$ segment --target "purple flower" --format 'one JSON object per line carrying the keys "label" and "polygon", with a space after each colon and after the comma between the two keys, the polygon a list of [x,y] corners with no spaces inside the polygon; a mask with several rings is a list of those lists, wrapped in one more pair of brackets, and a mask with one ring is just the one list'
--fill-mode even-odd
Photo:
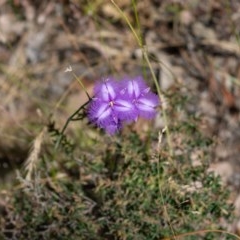
{"label": "purple flower", "polygon": [[159,104],[159,99],[157,95],[151,92],[149,87],[147,86],[142,77],[137,77],[133,79],[126,78],[122,81],[118,82],[111,78],[106,79],[96,85],[94,89],[94,97],[93,97],[88,110],[88,116],[91,122],[95,124],[99,127],[104,129],[111,135],[115,133],[121,129],[123,121],[127,122],[136,121],[140,117],[149,119],[153,118],[156,114],[156,108]]}
{"label": "purple flower", "polygon": [[149,87],[147,86],[142,77],[137,77],[133,79],[125,79],[122,83],[125,89],[120,92],[123,94],[122,98],[127,99],[133,103],[135,110],[131,120],[135,120],[135,121],[139,118],[137,117],[142,117],[148,119],[152,119],[156,114],[156,108],[159,104],[159,97],[155,94],[151,92]]}
{"label": "purple flower", "polygon": [[121,98],[120,90],[120,86],[118,82],[110,78],[98,83],[94,89],[94,98],[93,98],[88,111],[89,120],[94,123],[101,128],[104,128],[109,134],[113,134],[120,129],[122,125],[121,122],[128,119],[129,117],[135,110],[134,106],[132,102],[125,99]]}

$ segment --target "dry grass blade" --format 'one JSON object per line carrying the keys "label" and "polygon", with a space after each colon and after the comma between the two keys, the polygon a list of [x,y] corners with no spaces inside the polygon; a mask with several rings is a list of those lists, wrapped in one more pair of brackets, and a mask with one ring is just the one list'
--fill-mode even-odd
{"label": "dry grass blade", "polygon": [[32,180],[31,179],[32,174],[36,166],[37,160],[38,162],[40,151],[41,153],[41,148],[44,137],[47,130],[45,126],[40,133],[35,139],[33,143],[32,148],[28,157],[25,163],[24,167],[26,172],[26,177],[24,178],[28,181]]}

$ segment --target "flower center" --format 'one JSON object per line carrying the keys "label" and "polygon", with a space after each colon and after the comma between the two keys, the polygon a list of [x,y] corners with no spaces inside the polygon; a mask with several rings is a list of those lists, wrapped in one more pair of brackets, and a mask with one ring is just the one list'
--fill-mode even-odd
{"label": "flower center", "polygon": [[112,101],[110,101],[109,104],[112,108],[114,104],[114,102]]}

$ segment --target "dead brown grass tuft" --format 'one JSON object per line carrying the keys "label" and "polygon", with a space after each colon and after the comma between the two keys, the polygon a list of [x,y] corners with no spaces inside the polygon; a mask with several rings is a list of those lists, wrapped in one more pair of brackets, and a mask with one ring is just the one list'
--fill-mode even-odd
{"label": "dead brown grass tuft", "polygon": [[32,148],[28,157],[24,165],[26,173],[25,179],[28,181],[31,181],[32,176],[37,164],[41,150],[42,145],[47,129],[45,126],[40,133],[35,139],[33,142]]}

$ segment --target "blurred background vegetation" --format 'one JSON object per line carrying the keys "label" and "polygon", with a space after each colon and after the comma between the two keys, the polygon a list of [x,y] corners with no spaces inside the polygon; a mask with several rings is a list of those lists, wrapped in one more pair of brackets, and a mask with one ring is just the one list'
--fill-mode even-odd
{"label": "blurred background vegetation", "polygon": [[[236,0],[203,1],[195,0],[144,0],[140,1],[76,0],[47,1],[21,0],[0,0],[0,143],[0,239],[188,239],[236,239],[240,232],[240,161],[239,157],[240,145],[239,116],[240,102],[240,44],[239,40],[240,24],[240,3]],[[76,79],[81,80],[90,96],[95,82],[109,75],[118,77],[143,75],[150,86],[156,92],[151,69],[152,68],[162,92],[161,106],[157,118],[151,122],[140,120],[136,123],[126,126],[120,134],[111,138],[88,123],[87,119],[70,123],[59,148],[54,148],[60,132],[68,117],[87,101],[87,97]],[[150,66],[144,59],[140,48],[123,14],[147,47]],[[166,132],[166,124],[170,134],[168,139]],[[162,115],[165,111],[167,118]]]}

